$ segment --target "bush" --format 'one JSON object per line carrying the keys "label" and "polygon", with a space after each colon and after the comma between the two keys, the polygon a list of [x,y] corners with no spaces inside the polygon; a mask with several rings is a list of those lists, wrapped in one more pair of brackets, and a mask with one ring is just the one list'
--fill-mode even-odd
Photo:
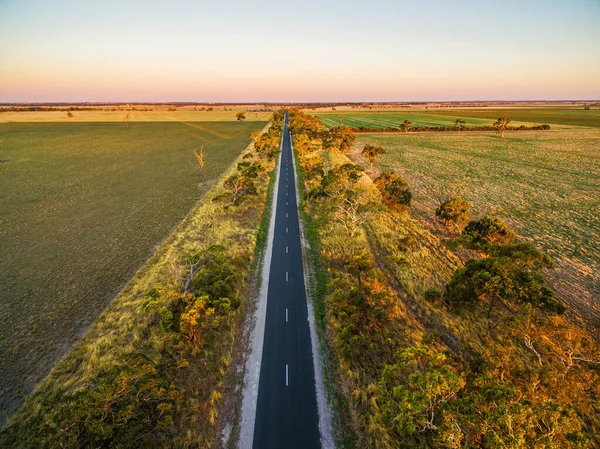
{"label": "bush", "polygon": [[409,185],[405,180],[398,175],[392,172],[386,172],[388,173],[383,173],[374,180],[374,183],[381,193],[384,204],[390,208],[393,209],[410,206],[412,195]]}
{"label": "bush", "polygon": [[459,197],[460,198],[455,198],[449,199],[443,203],[436,209],[435,214],[439,219],[443,220],[446,227],[458,229],[464,228],[464,226],[470,221],[471,204],[464,199]]}
{"label": "bush", "polygon": [[424,292],[424,299],[428,301],[429,302],[436,302],[441,301],[444,296],[444,291],[437,287],[433,287],[431,288],[430,288]]}
{"label": "bush", "polygon": [[516,236],[515,232],[506,226],[500,219],[488,217],[487,216],[479,220],[470,221],[463,231],[463,236],[466,236],[470,238],[473,244],[478,245],[503,244],[507,244],[512,242]]}
{"label": "bush", "polygon": [[545,285],[540,270],[552,266],[551,259],[546,255],[540,252],[530,243],[523,243],[514,245],[500,245],[494,249],[493,256],[481,260],[469,259],[464,268],[456,269],[447,287],[447,297],[450,302],[456,304],[472,304],[478,301],[490,302],[492,308],[494,303],[503,304],[510,309],[513,304],[529,303],[543,311],[552,314],[562,314],[567,309],[562,300],[556,296],[552,290]]}

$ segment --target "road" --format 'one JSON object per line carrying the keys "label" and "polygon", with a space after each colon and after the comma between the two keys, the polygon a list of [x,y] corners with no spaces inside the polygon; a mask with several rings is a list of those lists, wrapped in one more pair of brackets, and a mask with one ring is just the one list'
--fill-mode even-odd
{"label": "road", "polygon": [[290,137],[285,123],[284,127],[277,201],[272,255],[268,288],[265,328],[253,443],[253,449],[297,448],[308,449],[321,447],[318,423],[318,413],[315,388],[315,381],[302,260],[299,223]]}

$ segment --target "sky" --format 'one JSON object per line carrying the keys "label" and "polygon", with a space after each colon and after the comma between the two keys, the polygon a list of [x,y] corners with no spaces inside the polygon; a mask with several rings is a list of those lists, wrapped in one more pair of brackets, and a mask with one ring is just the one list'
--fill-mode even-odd
{"label": "sky", "polygon": [[208,1],[176,0],[0,0],[0,102],[157,101],[238,102],[440,101],[475,100],[600,100],[600,0],[463,0],[281,0],[277,1],[231,0]]}

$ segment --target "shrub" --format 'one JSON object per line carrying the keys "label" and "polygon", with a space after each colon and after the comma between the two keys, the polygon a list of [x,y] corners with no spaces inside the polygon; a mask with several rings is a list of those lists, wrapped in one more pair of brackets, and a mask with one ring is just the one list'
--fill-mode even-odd
{"label": "shrub", "polygon": [[377,177],[374,181],[375,184],[381,193],[384,204],[390,208],[393,209],[410,206],[412,195],[409,185],[405,180],[398,175],[392,172],[386,172]]}
{"label": "shrub", "polygon": [[433,287],[431,288],[430,288],[424,292],[424,299],[428,301],[429,302],[437,302],[441,300],[444,296],[444,291],[437,287]]}
{"label": "shrub", "polygon": [[488,217],[487,216],[479,220],[470,221],[463,231],[463,236],[468,236],[474,245],[507,244],[512,242],[516,236],[515,232],[506,226],[500,219]]}
{"label": "shrub", "polygon": [[455,198],[449,199],[443,203],[436,209],[435,214],[439,219],[443,220],[446,227],[458,229],[464,228],[464,226],[470,221],[471,204],[464,199],[459,197],[460,198]]}

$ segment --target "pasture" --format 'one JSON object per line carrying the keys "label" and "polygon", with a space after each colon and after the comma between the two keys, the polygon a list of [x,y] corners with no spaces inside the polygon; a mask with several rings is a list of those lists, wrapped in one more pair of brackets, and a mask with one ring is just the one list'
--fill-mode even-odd
{"label": "pasture", "polygon": [[[491,118],[482,118],[463,116],[457,116],[437,114],[437,112],[428,113],[424,111],[385,111],[351,112],[341,111],[339,112],[313,113],[318,117],[327,128],[337,127],[341,124],[353,127],[360,127],[362,126],[370,128],[381,129],[392,127],[397,128],[406,120],[411,121],[414,126],[427,126],[434,127],[445,126],[452,127],[457,118],[461,118],[465,120],[467,126],[478,126],[491,125],[499,116]],[[518,126],[522,125],[529,126],[536,124],[540,125],[546,122],[514,121],[510,126]]]}
{"label": "pasture", "polygon": [[455,196],[462,196],[472,203],[474,217],[490,214],[502,218],[524,239],[532,241],[555,259],[555,268],[547,273],[547,278],[558,294],[577,309],[584,320],[598,325],[600,316],[600,210],[600,131],[592,128],[569,131],[551,132],[524,132],[509,134],[503,139],[496,135],[487,133],[469,134],[364,134],[359,136],[351,153],[351,158],[368,168],[367,161],[358,154],[366,143],[383,147],[388,152],[378,160],[374,168],[375,172],[395,170],[408,181],[414,191],[413,210],[427,223],[433,224],[435,208],[445,199]]}
{"label": "pasture", "polygon": [[[15,410],[23,399],[107,306],[121,288],[250,142],[250,133],[263,127],[264,121],[245,122],[144,122],[131,121],[127,124],[119,122],[63,123],[0,123],[0,290],[0,423]],[[203,144],[206,155],[205,183],[201,183],[192,153]]]}

